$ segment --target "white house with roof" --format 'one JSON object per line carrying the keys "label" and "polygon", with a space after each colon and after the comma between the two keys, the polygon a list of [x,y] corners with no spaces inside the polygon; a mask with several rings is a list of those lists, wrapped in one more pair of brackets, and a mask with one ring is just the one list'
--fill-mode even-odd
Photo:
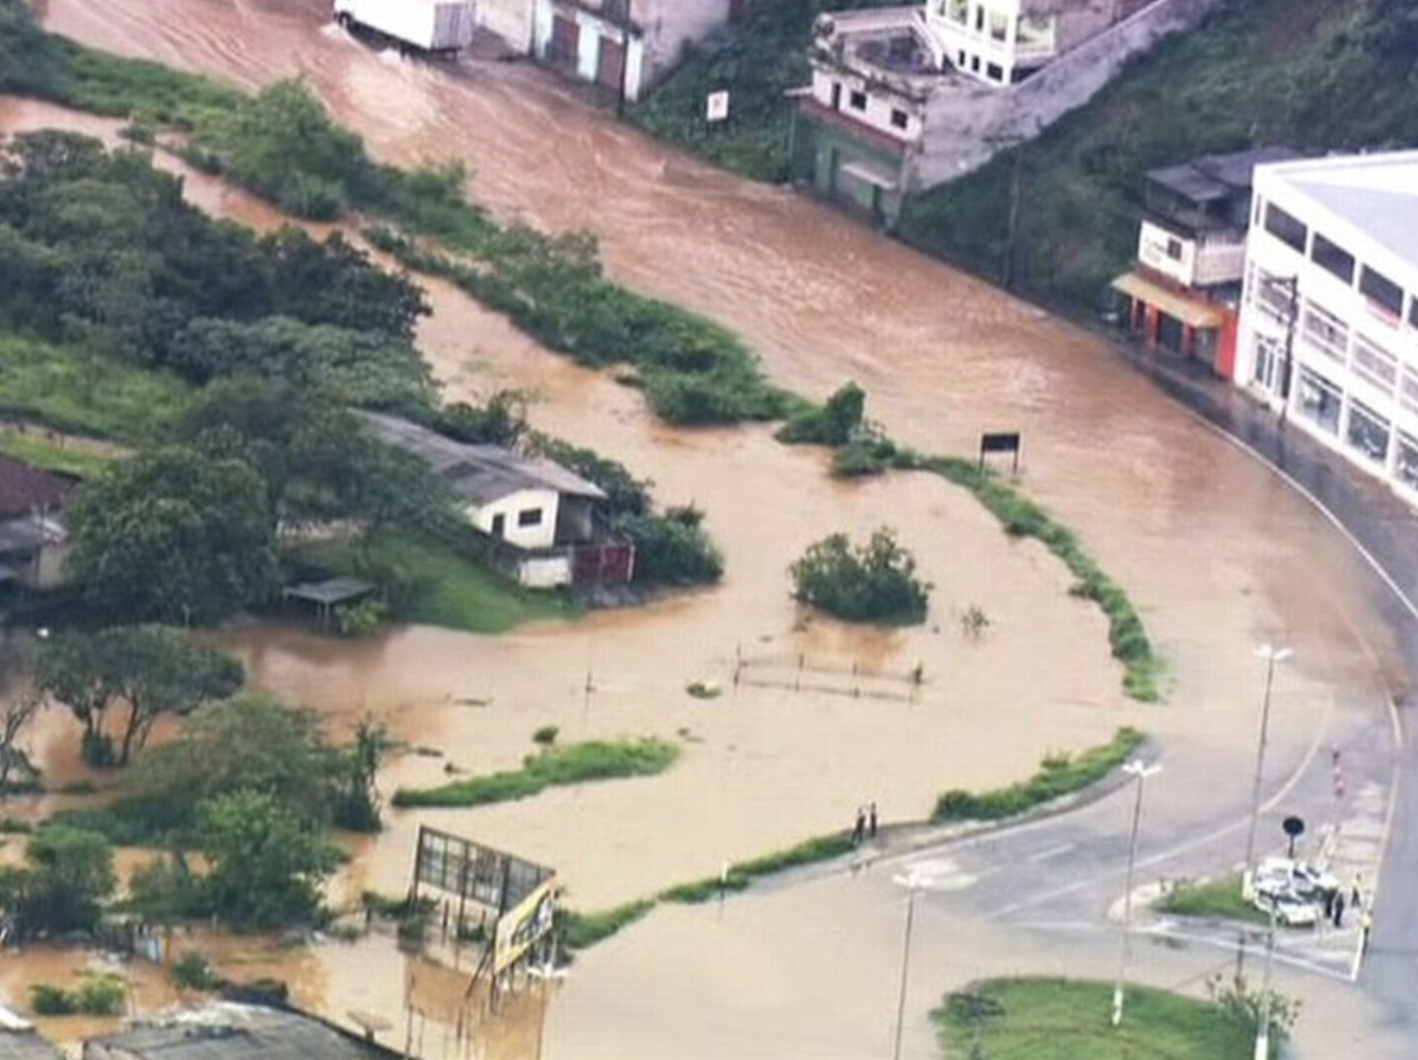
{"label": "white house with roof", "polygon": [[489,542],[488,557],[528,587],[547,588],[575,584],[621,584],[629,581],[633,572],[633,548],[625,541],[607,539],[598,523],[598,511],[608,498],[599,487],[557,464],[493,445],[464,443],[403,419],[382,414],[359,412],[375,437],[421,457],[454,491],[471,526]]}
{"label": "white house with roof", "polygon": [[1363,470],[1383,480],[1410,503],[1418,503],[1418,150],[1313,159],[1257,167],[1239,329],[1236,381],[1303,430]]}
{"label": "white house with roof", "polygon": [[893,222],[906,195],[945,183],[981,166],[999,151],[1027,140],[1099,91],[1126,63],[1165,35],[1193,27],[1224,0],[927,0],[913,5],[826,13],[818,19],[812,57],[812,82],[798,100],[791,151],[794,175],[826,195],[855,206],[885,222]]}

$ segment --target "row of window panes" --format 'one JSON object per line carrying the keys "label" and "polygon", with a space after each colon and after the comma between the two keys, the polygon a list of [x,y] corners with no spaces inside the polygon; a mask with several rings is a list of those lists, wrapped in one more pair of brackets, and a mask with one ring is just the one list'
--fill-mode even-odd
{"label": "row of window panes", "polygon": [[1355,372],[1391,394],[1398,377],[1398,363],[1396,357],[1364,336],[1356,334],[1353,355],[1353,368]]}
{"label": "row of window panes", "polygon": [[[865,112],[868,104],[868,97],[866,91],[854,90],[849,93],[849,105],[852,109]],[[907,111],[897,108],[893,108],[890,117],[891,124],[898,129],[905,130],[909,123],[909,115]]]}
{"label": "row of window panes", "polygon": [[1403,408],[1411,412],[1418,413],[1418,374],[1411,369],[1405,369],[1403,374],[1399,392],[1399,401]]}
{"label": "row of window panes", "polygon": [[1306,301],[1301,317],[1301,333],[1303,338],[1318,351],[1342,364],[1347,361],[1348,328],[1338,317],[1312,302]]}
{"label": "row of window panes", "polygon": [[[1299,373],[1299,399],[1297,405],[1297,415],[1311,421],[1327,433],[1338,437],[1344,394],[1336,384],[1303,365]],[[1390,422],[1376,411],[1351,397],[1344,435],[1345,445],[1371,463],[1382,465],[1387,461],[1392,429]],[[1399,472],[1408,484],[1418,486],[1418,446],[1409,444],[1410,456],[1406,464],[1400,451]]]}
{"label": "row of window panes", "polygon": [[[1265,230],[1301,255],[1307,255],[1309,259],[1350,287],[1354,286],[1356,259],[1353,255],[1318,232],[1311,232],[1304,223],[1273,203],[1266,202],[1258,207]],[[1358,265],[1358,288],[1378,313],[1396,323],[1402,318],[1405,296],[1401,286],[1368,265]],[[1409,324],[1418,328],[1418,293],[1409,302]]]}

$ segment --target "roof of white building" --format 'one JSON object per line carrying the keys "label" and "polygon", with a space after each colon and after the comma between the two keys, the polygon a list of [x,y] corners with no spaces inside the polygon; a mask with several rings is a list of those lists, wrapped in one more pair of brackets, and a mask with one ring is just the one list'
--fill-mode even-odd
{"label": "roof of white building", "polygon": [[463,443],[398,417],[359,410],[359,415],[380,439],[420,456],[466,500],[479,504],[488,504],[527,489],[549,489],[563,495],[603,500],[607,495],[597,486],[567,469],[550,461],[522,456],[500,446]]}
{"label": "roof of white building", "polygon": [[1276,177],[1326,211],[1357,228],[1408,265],[1418,270],[1418,150],[1360,155],[1338,156],[1263,166],[1267,176]]}

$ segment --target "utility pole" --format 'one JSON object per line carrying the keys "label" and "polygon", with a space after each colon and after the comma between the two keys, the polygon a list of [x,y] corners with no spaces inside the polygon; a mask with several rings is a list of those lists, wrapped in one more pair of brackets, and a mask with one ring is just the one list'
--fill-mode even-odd
{"label": "utility pole", "polygon": [[1259,811],[1264,757],[1267,741],[1269,716],[1275,666],[1293,653],[1288,647],[1276,648],[1270,645],[1265,645],[1255,651],[1257,655],[1267,661],[1251,801],[1250,821],[1248,830],[1244,870],[1243,887],[1248,897],[1252,892],[1255,868],[1254,861],[1255,842]]}
{"label": "utility pole", "polygon": [[1123,937],[1118,970],[1114,988],[1111,1022],[1115,1028],[1122,1020],[1126,977],[1131,956],[1131,921],[1134,874],[1140,817],[1146,780],[1162,770],[1160,766],[1145,764],[1139,760],[1134,760],[1123,767],[1123,771],[1136,779],[1136,791],[1132,817],[1125,887]]}

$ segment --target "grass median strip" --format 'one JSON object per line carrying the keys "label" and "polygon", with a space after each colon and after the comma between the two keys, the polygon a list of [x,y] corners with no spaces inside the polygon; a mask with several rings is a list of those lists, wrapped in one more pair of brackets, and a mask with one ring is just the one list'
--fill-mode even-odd
{"label": "grass median strip", "polygon": [[392,800],[397,807],[469,807],[516,800],[531,797],[550,787],[658,774],[668,769],[679,757],[680,747],[655,737],[631,741],[590,741],[545,749],[527,756],[521,769],[468,778],[429,789],[398,789]]}
{"label": "grass median strip", "polygon": [[1155,904],[1157,912],[1190,917],[1232,920],[1258,924],[1269,924],[1268,914],[1258,909],[1243,897],[1241,877],[1236,874],[1219,879],[1197,882],[1180,882]]}
{"label": "grass median strip", "polygon": [[977,793],[954,789],[943,794],[937,802],[932,818],[936,822],[983,820],[998,820],[1015,816],[1062,796],[1078,792],[1094,784],[1128,759],[1144,741],[1144,736],[1132,727],[1120,728],[1109,743],[1086,750],[1078,755],[1054,754],[1045,757],[1038,771],[1027,779],[1000,789]]}
{"label": "grass median strip", "polygon": [[946,1057],[986,1056],[994,1060],[1122,1060],[1144,1056],[1174,1060],[1202,1060],[1251,1055],[1255,1028],[1223,1005],[1141,986],[1129,986],[1126,995],[1126,1016],[1118,1027],[1110,1024],[1112,984],[1058,979],[1001,979],[979,983],[966,990],[950,994],[932,1014]]}

